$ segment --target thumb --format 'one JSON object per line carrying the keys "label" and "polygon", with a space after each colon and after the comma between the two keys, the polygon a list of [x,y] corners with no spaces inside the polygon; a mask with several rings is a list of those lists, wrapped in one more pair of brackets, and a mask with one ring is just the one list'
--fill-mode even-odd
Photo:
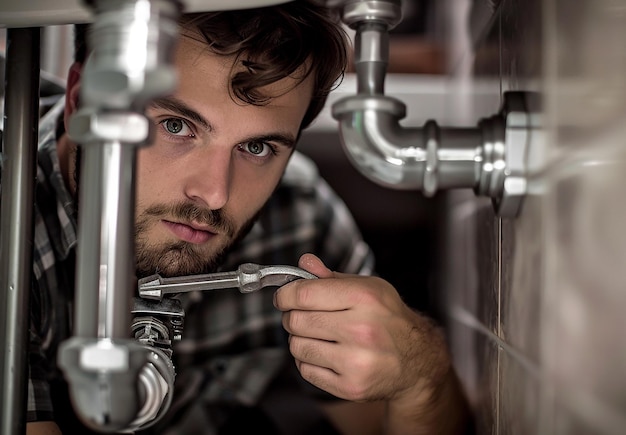
{"label": "thumb", "polygon": [[320,278],[330,278],[334,276],[333,272],[325,266],[323,262],[318,257],[313,254],[308,253],[302,255],[299,260],[298,265],[300,268],[304,269]]}

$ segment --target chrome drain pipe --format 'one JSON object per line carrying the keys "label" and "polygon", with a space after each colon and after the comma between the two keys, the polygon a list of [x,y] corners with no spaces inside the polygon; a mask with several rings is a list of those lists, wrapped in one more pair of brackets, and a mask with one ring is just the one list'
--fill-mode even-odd
{"label": "chrome drain pipe", "polygon": [[528,107],[529,92],[504,92],[502,108],[497,115],[481,120],[476,128],[440,127],[435,120],[429,120],[420,128],[403,127],[399,122],[406,114],[406,105],[397,99],[384,95],[384,83],[389,55],[389,32],[402,18],[400,0],[349,0],[334,2],[331,6],[341,8],[343,22],[356,31],[354,60],[357,78],[357,95],[342,98],[332,105],[332,115],[338,121],[342,145],[351,162],[364,176],[381,185],[396,189],[418,189],[426,196],[433,196],[439,190],[455,188],[472,188],[477,195],[489,196],[492,200],[496,214],[502,217],[515,217],[519,212],[526,189],[526,158],[531,131],[537,118],[530,115]]}

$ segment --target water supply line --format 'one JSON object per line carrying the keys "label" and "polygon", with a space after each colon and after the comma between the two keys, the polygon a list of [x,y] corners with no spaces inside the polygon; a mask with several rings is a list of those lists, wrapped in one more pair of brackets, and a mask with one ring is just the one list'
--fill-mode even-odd
{"label": "water supply line", "polygon": [[501,111],[494,116],[481,120],[476,128],[440,127],[435,120],[428,120],[421,128],[403,127],[399,122],[406,115],[406,105],[397,99],[384,94],[384,84],[389,58],[389,31],[402,20],[401,0],[329,0],[327,4],[340,10],[343,22],[355,31],[354,62],[357,80],[357,94],[339,99],[332,107],[332,116],[338,120],[342,145],[351,163],[367,178],[383,186],[398,189],[418,189],[426,196],[433,196],[439,190],[455,188],[472,188],[476,194],[491,197],[496,215],[503,217],[515,217],[519,212],[526,189],[526,158],[531,130],[537,127],[536,118],[529,113],[528,100],[533,97],[527,92],[504,92]]}

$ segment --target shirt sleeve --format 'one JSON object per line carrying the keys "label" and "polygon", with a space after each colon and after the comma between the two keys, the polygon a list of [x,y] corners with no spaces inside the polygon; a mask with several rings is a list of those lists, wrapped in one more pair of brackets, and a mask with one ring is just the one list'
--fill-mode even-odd
{"label": "shirt sleeve", "polygon": [[52,404],[48,379],[48,369],[47,362],[41,351],[37,339],[33,341],[31,333],[31,342],[29,346],[29,354],[27,398],[27,411],[26,422],[41,421],[47,421],[54,420]]}
{"label": "shirt sleeve", "polygon": [[48,301],[38,284],[41,277],[39,258],[36,254],[32,289],[30,295],[30,316],[28,358],[27,422],[53,420],[53,409],[49,384],[50,372],[50,365],[44,350],[45,327],[49,326],[49,319],[45,311],[49,309]]}
{"label": "shirt sleeve", "polygon": [[365,275],[370,275],[374,273],[374,256],[369,246],[363,239],[360,231],[353,217],[345,203],[321,177],[316,186],[318,206],[320,210],[325,210],[320,217],[319,226],[325,231],[320,236],[317,248],[317,252],[313,252],[321,258],[330,269],[340,272]]}

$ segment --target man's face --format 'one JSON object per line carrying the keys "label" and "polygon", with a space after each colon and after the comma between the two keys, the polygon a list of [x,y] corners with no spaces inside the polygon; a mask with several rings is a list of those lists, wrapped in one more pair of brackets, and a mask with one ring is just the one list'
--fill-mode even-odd
{"label": "man's face", "polygon": [[301,122],[311,98],[312,86],[311,78],[294,88],[295,79],[287,78],[267,88],[275,98],[266,106],[252,106],[233,99],[228,91],[233,59],[212,55],[204,44],[183,36],[176,51],[175,62],[179,76],[179,84],[175,94],[156,101],[146,112],[155,124],[154,144],[139,150],[137,172],[137,274],[141,276],[157,272],[167,276],[207,273],[217,267],[224,251],[248,231],[256,215],[276,187],[293,150]]}

